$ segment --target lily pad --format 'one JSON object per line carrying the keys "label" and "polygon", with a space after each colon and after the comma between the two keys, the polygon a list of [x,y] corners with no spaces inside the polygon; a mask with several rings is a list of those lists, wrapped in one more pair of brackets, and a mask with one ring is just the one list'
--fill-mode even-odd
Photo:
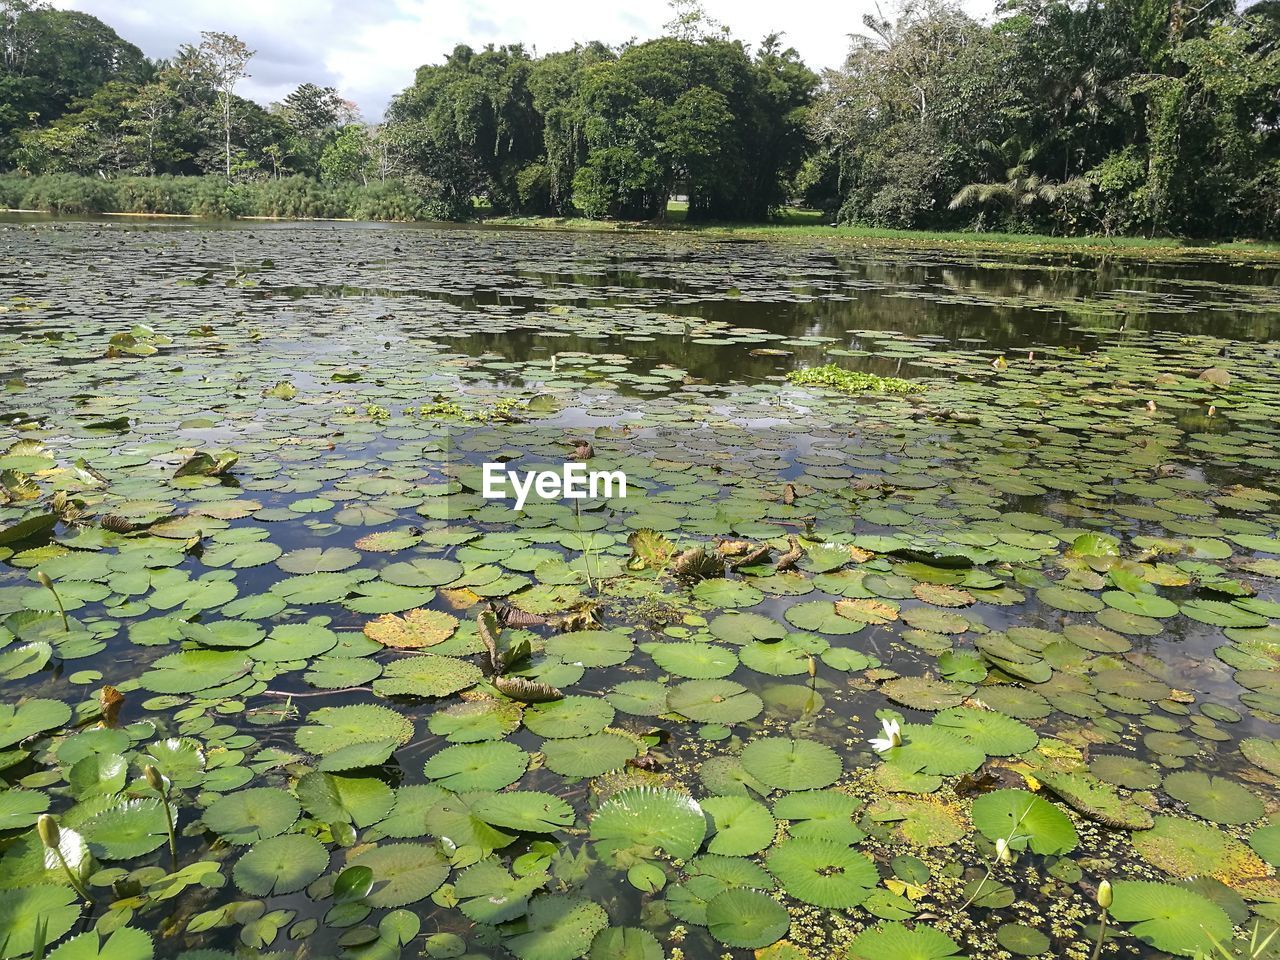
{"label": "lily pad", "polygon": [[1129,925],[1129,933],[1157,949],[1181,956],[1210,955],[1216,950],[1215,942],[1226,943],[1231,939],[1231,921],[1222,909],[1205,898],[1188,890],[1169,884],[1140,881],[1117,881],[1113,886],[1113,902],[1109,912],[1114,919]]}
{"label": "lily pad", "polygon": [[714,833],[707,845],[709,853],[729,856],[747,856],[758,852],[772,843],[776,829],[776,822],[766,807],[750,798],[741,796],[715,796],[704,799],[701,803],[702,810],[710,817]]}
{"label": "lily pad", "polygon": [[276,896],[299,891],[318,877],[329,865],[330,853],[319,840],[305,834],[289,834],[267,838],[254,844],[235,864],[233,875],[236,885],[244,892],[252,896]]}
{"label": "lily pad", "polygon": [[781,904],[759,891],[741,887],[732,887],[722,891],[706,902],[707,927],[714,938],[727,946],[739,948],[758,948],[768,946],[785,936],[790,927],[790,917]]}
{"label": "lily pad", "polygon": [[1223,777],[1212,777],[1199,771],[1177,771],[1168,775],[1164,783],[1164,790],[1171,796],[1186,803],[1191,812],[1205,819],[1224,824],[1242,824],[1258,819],[1264,811],[1263,801],[1237,782]]}
{"label": "lily pad", "polygon": [[1011,849],[1020,850],[1029,847],[1033,852],[1044,855],[1060,855],[1071,851],[1078,843],[1077,833],[1069,818],[1051,803],[1036,795],[1024,790],[1008,789],[985,794],[975,799],[972,813],[974,824],[989,840],[1005,839]]}
{"label": "lily pad", "polygon": [[834,841],[809,838],[796,838],[785,841],[771,849],[767,859],[768,867],[789,895],[816,906],[832,909],[847,909],[860,905],[881,880],[874,863],[862,854]]}
{"label": "lily pad", "polygon": [[241,790],[219,797],[204,812],[202,818],[206,826],[233,845],[248,845],[283,833],[295,823],[302,809],[294,797],[282,790],[270,787],[259,787]]}
{"label": "lily pad", "polygon": [[532,900],[526,919],[510,927],[508,938],[504,940],[504,947],[520,960],[574,960],[587,954],[596,935],[608,925],[608,917],[603,909],[591,901],[567,895],[543,895]]}
{"label": "lily pad", "polygon": [[910,928],[899,922],[883,922],[862,932],[850,943],[849,960],[963,960],[959,946],[949,937],[937,930],[922,924]]}
{"label": "lily pad", "polygon": [[449,875],[451,866],[438,848],[432,845],[411,843],[391,843],[365,850],[350,859],[347,865],[368,867],[373,873],[373,887],[363,901],[373,907],[400,907],[420,901],[435,892]]}
{"label": "lily pad", "polygon": [[591,822],[591,838],[608,850],[633,847],[643,850],[660,850],[677,859],[689,859],[700,847],[708,830],[707,818],[699,804],[686,794],[664,788],[632,787],[615,794],[598,809]]}
{"label": "lily pad", "polygon": [[831,748],[811,740],[776,737],[768,737],[752,741],[743,750],[741,760],[743,768],[752,776],[769,786],[788,791],[823,788],[833,783],[843,774],[843,765],[838,755]]}

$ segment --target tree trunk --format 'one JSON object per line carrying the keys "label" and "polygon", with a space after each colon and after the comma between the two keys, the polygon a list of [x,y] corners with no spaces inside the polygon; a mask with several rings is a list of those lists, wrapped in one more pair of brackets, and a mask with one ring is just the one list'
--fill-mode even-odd
{"label": "tree trunk", "polygon": [[225,164],[226,176],[229,181],[231,172],[231,147],[230,98],[228,93],[224,101],[224,122],[225,144]]}

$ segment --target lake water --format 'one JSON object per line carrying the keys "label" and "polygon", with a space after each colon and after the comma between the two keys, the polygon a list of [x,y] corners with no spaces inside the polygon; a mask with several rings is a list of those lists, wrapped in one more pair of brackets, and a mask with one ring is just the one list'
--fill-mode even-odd
{"label": "lake water", "polygon": [[[0,794],[0,957],[28,956],[41,920],[49,938],[113,936],[107,955],[199,958],[266,956],[608,958],[828,958],[1088,956],[1097,937],[1099,881],[1115,887],[1105,956],[1193,956],[1278,922],[1280,723],[1280,268],[1265,264],[903,251],[813,240],[749,241],[670,233],[568,233],[403,225],[0,221],[0,684],[0,754],[8,790]],[[627,494],[529,503],[484,498],[482,465],[559,470],[567,460],[626,476]],[[58,817],[64,860],[95,902],[86,907],[33,826],[44,811]],[[167,802],[143,778],[149,764],[168,777]],[[176,815],[175,856],[169,849],[165,802]]]}

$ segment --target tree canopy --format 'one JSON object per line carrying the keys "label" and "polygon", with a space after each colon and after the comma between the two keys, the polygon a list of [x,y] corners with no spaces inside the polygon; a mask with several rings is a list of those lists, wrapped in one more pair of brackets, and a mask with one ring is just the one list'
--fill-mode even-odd
{"label": "tree canopy", "polygon": [[686,198],[690,220],[761,221],[794,203],[819,208],[839,222],[891,227],[1271,237],[1280,232],[1280,0],[1238,8],[1228,0],[1005,0],[988,21],[975,20],[953,0],[905,0],[889,14],[865,17],[842,67],[817,75],[776,34],[750,45],[707,17],[694,0],[679,0],[663,36],[613,47],[593,42],[538,57],[518,43],[479,50],[463,45],[419,69],[377,125],[367,125],[335,88],[306,83],[266,108],[236,93],[252,69],[253,51],[238,37],[212,32],[155,62],[92,15],[52,9],[35,0],[0,0],[0,170],[100,177],[214,175],[239,183],[304,176],[330,186],[395,182],[431,217],[462,219],[478,211],[636,220],[662,218],[672,197]]}

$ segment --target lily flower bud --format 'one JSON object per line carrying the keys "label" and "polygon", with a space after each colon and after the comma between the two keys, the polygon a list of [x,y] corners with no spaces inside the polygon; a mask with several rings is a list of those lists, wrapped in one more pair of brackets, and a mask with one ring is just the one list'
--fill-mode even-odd
{"label": "lily flower bud", "polygon": [[1098,904],[1102,909],[1106,910],[1111,907],[1113,900],[1113,895],[1112,886],[1109,881],[1104,879],[1100,883],[1097,891],[1096,900]]}
{"label": "lily flower bud", "polygon": [[1013,858],[1006,838],[998,838],[995,845],[997,858],[1000,862],[1007,863],[1011,862]]}
{"label": "lily flower bud", "polygon": [[158,769],[153,765],[148,764],[144,768],[144,776],[148,784],[155,790],[161,793],[165,793],[165,779]]}
{"label": "lily flower bud", "polygon": [[59,848],[61,836],[59,827],[54,817],[48,814],[42,814],[37,821],[37,828],[40,839],[46,848],[55,850]]}

